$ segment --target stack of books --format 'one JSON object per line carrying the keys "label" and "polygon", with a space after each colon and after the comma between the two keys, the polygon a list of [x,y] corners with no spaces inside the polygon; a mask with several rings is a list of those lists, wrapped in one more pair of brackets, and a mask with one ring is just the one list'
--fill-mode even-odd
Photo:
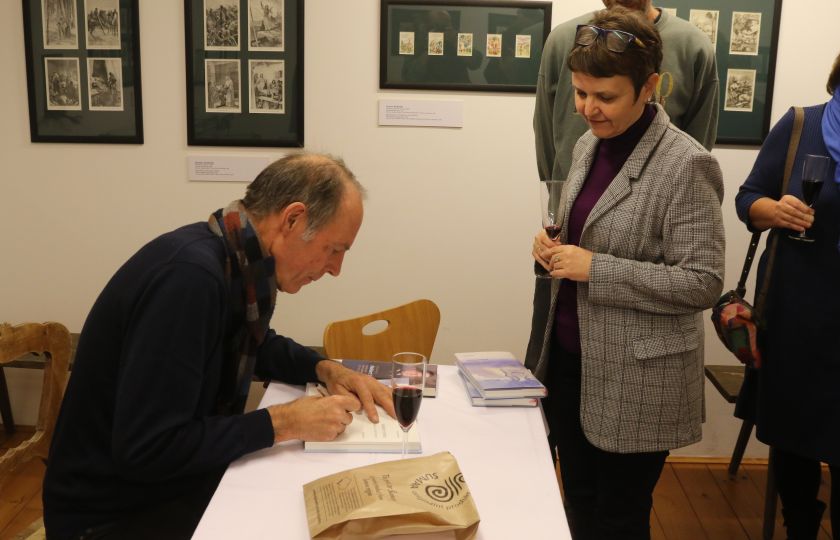
{"label": "stack of books", "polygon": [[546,389],[542,383],[509,352],[493,351],[456,353],[456,362],[461,377],[473,406],[502,407],[513,406],[535,407],[539,399],[546,396]]}

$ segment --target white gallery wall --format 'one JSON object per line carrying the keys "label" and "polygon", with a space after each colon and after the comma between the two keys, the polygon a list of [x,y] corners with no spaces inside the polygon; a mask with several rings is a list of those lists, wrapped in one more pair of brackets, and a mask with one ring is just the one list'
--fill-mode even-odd
{"label": "white gallery wall", "polygon": [[[305,0],[305,149],[341,155],[369,191],[364,225],[338,279],[329,276],[294,295],[279,295],[273,325],[278,331],[306,344],[320,344],[325,323],[375,311],[422,297],[433,299],[441,308],[441,326],[431,361],[450,364],[456,350],[510,350],[522,358],[528,339],[533,281],[530,251],[532,237],[540,226],[532,128],[533,96],[504,93],[389,91],[379,90],[379,2],[375,0]],[[30,143],[21,2],[14,0],[0,2],[0,117],[4,123],[0,131],[0,232],[0,322],[57,320],[78,333],[96,296],[119,265],[149,239],[180,225],[206,219],[210,212],[241,196],[245,184],[187,182],[188,155],[248,155],[281,157],[285,149],[206,148],[186,146],[184,11],[182,1],[140,0],[140,34],[145,145],[37,144]],[[825,79],[840,45],[835,29],[840,10],[837,0],[785,1],[782,10],[772,120],[777,121],[792,104],[806,105],[826,101]],[[734,214],[734,196],[758,153],[754,147],[722,147],[714,150],[725,175],[726,191],[723,209],[727,233],[727,289],[735,285],[749,235]],[[455,99],[463,102],[463,129],[377,126],[377,99]],[[707,418],[703,442],[675,453],[696,456],[728,456],[740,427],[729,404],[707,383]],[[33,423],[40,385],[37,372],[6,369],[18,423]],[[599,0],[557,0],[553,6],[553,24],[603,6]],[[708,364],[735,363],[706,324],[706,360]],[[765,456],[764,446],[752,441],[747,456]]]}

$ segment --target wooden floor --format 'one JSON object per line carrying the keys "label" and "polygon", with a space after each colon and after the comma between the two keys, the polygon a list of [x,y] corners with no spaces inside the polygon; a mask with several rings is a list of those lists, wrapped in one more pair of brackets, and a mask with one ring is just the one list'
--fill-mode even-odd
{"label": "wooden floor", "polygon": [[[742,465],[737,478],[729,479],[725,464],[699,464],[667,463],[655,491],[651,527],[653,540],[696,540],[761,539],[764,492],[766,481],[766,465]],[[42,515],[41,489],[44,467],[40,462],[32,462],[14,477],[0,492],[0,540],[12,540],[16,534]],[[29,435],[24,430],[9,438],[0,432],[0,453]],[[829,519],[826,511],[819,540],[831,540]],[[821,499],[828,502],[830,476],[825,472],[821,489]],[[777,512],[775,539],[785,539],[780,516]]]}
{"label": "wooden floor", "polygon": [[[12,540],[16,534],[24,530],[32,523],[42,517],[43,509],[41,498],[41,485],[46,468],[40,460],[33,460],[17,472],[0,490],[0,540]],[[10,438],[0,429],[0,455],[8,448],[32,436],[32,429],[20,428]]]}
{"label": "wooden floor", "polygon": [[[687,540],[762,539],[764,497],[766,482],[766,465],[742,465],[736,478],[729,478],[726,464],[699,464],[667,463],[654,493],[654,506],[651,518],[652,540]],[[830,476],[825,469],[820,490],[820,499],[829,502]],[[828,511],[826,511],[818,539],[828,540],[832,538]],[[774,539],[784,540],[785,536],[778,503]]]}

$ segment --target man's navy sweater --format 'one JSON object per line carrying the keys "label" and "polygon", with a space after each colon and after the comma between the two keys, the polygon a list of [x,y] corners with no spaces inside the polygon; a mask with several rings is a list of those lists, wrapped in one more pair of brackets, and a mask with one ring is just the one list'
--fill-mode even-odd
{"label": "man's navy sweater", "polygon": [[[82,330],[71,375],[54,436],[43,490],[45,522],[50,538],[71,537],[92,526],[115,521],[173,499],[201,492],[198,487],[219,478],[226,465],[243,455],[273,445],[274,431],[266,409],[238,415],[222,416],[215,413],[226,353],[243,322],[232,314],[230,296],[244,293],[229,290],[224,274],[225,256],[224,243],[203,223],[195,223],[166,234],[147,244],[118,270],[97,299]],[[315,365],[321,359],[314,352],[270,330],[257,355],[255,374],[297,384],[316,380]]]}

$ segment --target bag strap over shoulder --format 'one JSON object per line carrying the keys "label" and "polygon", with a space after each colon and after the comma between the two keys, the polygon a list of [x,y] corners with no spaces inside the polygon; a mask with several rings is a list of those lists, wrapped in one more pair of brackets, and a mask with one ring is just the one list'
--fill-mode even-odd
{"label": "bag strap over shoulder", "polygon": [[[801,107],[794,107],[794,120],[789,147],[786,158],[784,173],[780,194],[780,198],[786,194],[795,159],[804,123],[804,109]],[[768,260],[763,282],[755,300],[755,311],[758,313],[760,321],[761,314],[766,298],[775,260],[776,250],[778,242],[778,231],[769,235],[768,244]]]}
{"label": "bag strap over shoulder", "polygon": [[743,298],[746,293],[746,281],[750,272],[755,253],[761,237],[762,233],[763,232],[759,231],[752,234],[749,246],[743,266],[739,281],[738,282],[735,291],[739,297]]}

